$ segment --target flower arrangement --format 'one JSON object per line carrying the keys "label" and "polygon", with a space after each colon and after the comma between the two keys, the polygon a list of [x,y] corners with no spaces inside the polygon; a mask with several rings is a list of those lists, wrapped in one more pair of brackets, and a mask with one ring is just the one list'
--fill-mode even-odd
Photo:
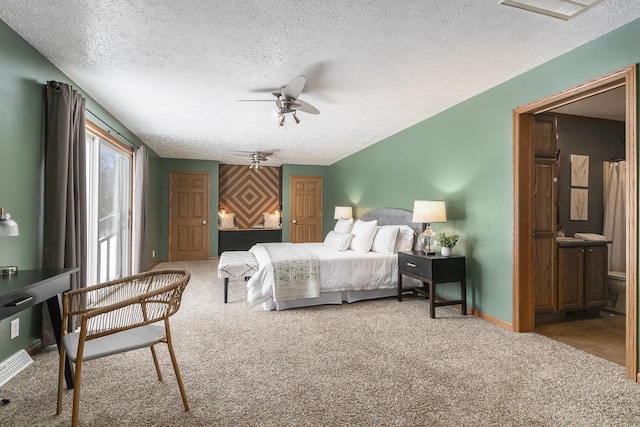
{"label": "flower arrangement", "polygon": [[439,244],[443,247],[453,248],[457,243],[457,240],[458,242],[460,236],[457,234],[453,234],[448,236],[444,233],[439,233],[437,237]]}

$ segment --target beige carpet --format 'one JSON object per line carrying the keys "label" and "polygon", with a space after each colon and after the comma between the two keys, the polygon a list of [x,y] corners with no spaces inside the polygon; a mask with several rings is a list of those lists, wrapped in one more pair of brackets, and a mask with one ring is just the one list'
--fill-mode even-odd
{"label": "beige carpet", "polygon": [[[81,426],[347,426],[640,426],[640,385],[625,378],[623,367],[536,334],[516,334],[448,307],[437,309],[437,319],[429,319],[427,301],[415,299],[399,302],[393,299],[275,312],[246,309],[243,282],[231,283],[229,304],[223,304],[222,282],[215,276],[216,261],[165,264],[161,266],[184,267],[193,273],[180,310],[173,319],[174,341],[192,411],[184,412],[165,346],[159,349],[165,382],[157,382],[149,350],[145,349],[86,363],[84,371],[81,407]],[[64,413],[55,416],[57,354],[54,347],[37,354],[34,363],[4,386],[4,392],[13,402],[0,408],[0,426],[69,426],[72,392],[65,392]]]}

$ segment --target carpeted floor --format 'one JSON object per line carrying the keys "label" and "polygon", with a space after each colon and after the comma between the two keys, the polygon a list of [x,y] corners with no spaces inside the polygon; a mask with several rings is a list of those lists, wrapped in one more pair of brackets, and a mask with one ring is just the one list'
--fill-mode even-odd
{"label": "carpeted floor", "polygon": [[[173,335],[191,410],[184,412],[166,348],[158,347],[165,381],[157,382],[150,353],[145,349],[88,362],[84,367],[80,419],[81,425],[92,426],[533,426],[640,426],[640,385],[625,378],[623,367],[536,334],[516,334],[472,316],[462,316],[454,307],[437,308],[437,319],[429,319],[428,302],[419,298],[399,302],[391,299],[273,312],[246,309],[243,282],[231,282],[229,304],[223,304],[222,281],[216,277],[216,261],[163,264],[159,266],[184,267],[193,273],[180,310],[172,320]],[[54,347],[35,355],[35,362],[4,386],[3,391],[13,402],[0,408],[0,426],[65,426],[70,424],[72,393],[66,391],[63,414],[55,416],[57,353]]]}

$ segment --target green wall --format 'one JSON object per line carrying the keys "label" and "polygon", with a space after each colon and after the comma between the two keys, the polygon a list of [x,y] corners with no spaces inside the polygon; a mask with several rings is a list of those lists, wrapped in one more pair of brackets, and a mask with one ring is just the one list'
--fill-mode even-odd
{"label": "green wall", "polygon": [[455,230],[463,236],[454,253],[467,256],[468,294],[474,308],[509,323],[512,319],[513,184],[512,109],[640,61],[640,19],[468,100],[334,164],[329,169],[332,204],[353,203],[357,216],[373,208],[392,207],[412,209],[413,201],[420,199],[441,199],[447,201],[448,223],[432,225],[436,232]]}
{"label": "green wall", "polygon": [[[20,235],[15,237],[0,238],[0,265],[17,265],[21,271],[41,267],[42,240],[43,146],[43,85],[51,79],[71,84],[82,92],[80,88],[34,49],[4,23],[0,20],[0,145],[2,152],[0,159],[0,205],[19,223]],[[39,339],[41,313],[39,309],[30,309],[0,322],[0,362],[17,351],[37,343]],[[87,95],[83,93],[87,100],[87,107],[130,140],[140,144],[137,138]],[[20,336],[10,341],[10,320],[20,317]],[[158,234],[158,224],[155,218],[149,218],[152,229],[148,237],[152,244],[157,244]],[[151,213],[158,210],[158,197],[153,194],[150,203]],[[150,149],[151,169],[156,168],[157,155]],[[87,118],[100,125],[91,115],[87,114]]]}

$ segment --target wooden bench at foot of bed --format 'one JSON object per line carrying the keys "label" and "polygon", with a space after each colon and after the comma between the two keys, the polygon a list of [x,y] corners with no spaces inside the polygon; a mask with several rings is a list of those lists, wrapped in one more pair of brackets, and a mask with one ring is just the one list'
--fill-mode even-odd
{"label": "wooden bench at foot of bed", "polygon": [[228,285],[229,279],[243,277],[246,282],[252,275],[256,273],[258,265],[253,254],[247,251],[226,251],[221,254],[218,266],[218,278],[224,278],[224,303],[227,303],[228,297]]}

